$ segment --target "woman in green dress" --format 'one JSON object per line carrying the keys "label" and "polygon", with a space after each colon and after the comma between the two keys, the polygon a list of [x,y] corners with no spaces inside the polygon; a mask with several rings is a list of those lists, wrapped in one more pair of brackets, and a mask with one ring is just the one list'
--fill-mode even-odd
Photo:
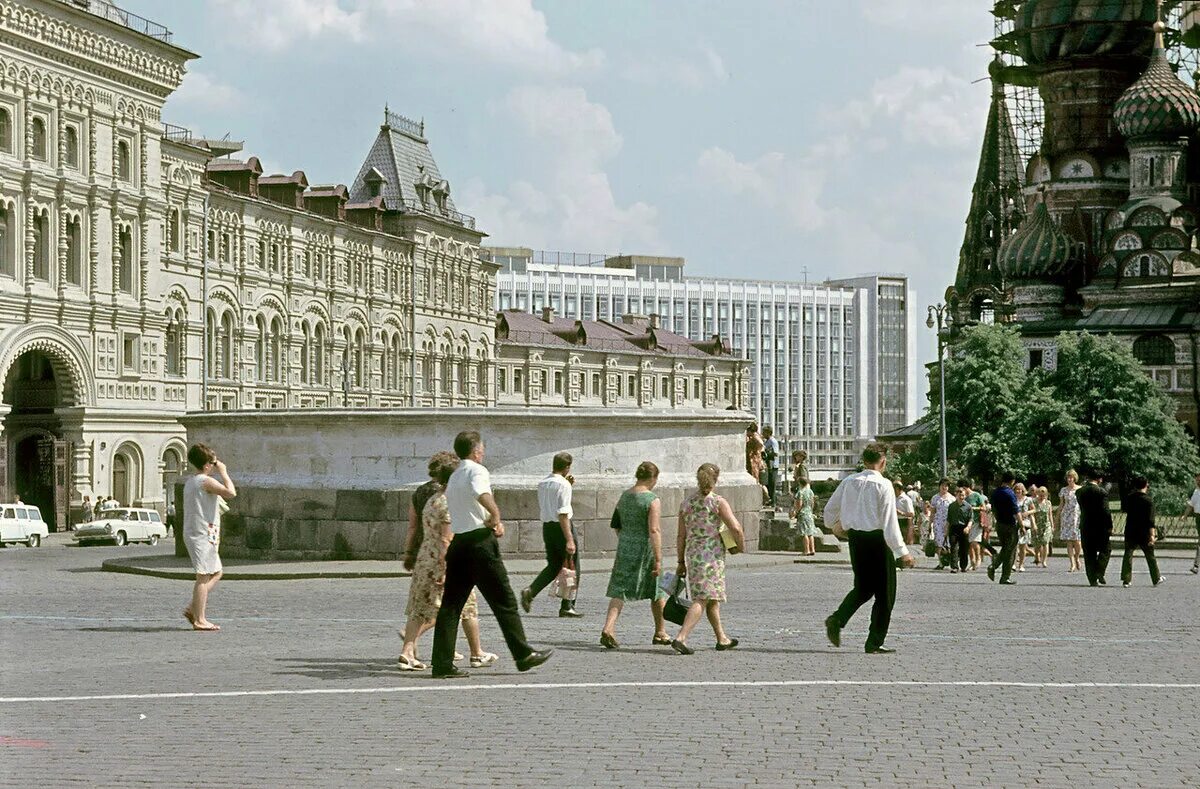
{"label": "woman in green dress", "polygon": [[614,634],[616,622],[626,600],[650,600],[655,626],[654,644],[670,645],[671,641],[665,630],[663,615],[666,596],[658,593],[658,578],[661,568],[661,502],[653,491],[659,477],[659,468],[653,463],[645,460],[637,467],[634,486],[622,494],[616,508],[620,523],[617,551],[607,591],[610,598],[605,624],[600,637],[600,644],[609,650],[619,646]]}
{"label": "woman in green dress", "polygon": [[813,508],[815,496],[806,478],[799,478],[797,482],[797,489],[792,514],[797,526],[799,535],[802,539],[803,549],[802,554],[808,556],[815,555],[815,538],[821,534],[816,526]]}
{"label": "woman in green dress", "polygon": [[1053,508],[1048,496],[1048,490],[1045,486],[1035,487],[1034,523],[1031,538],[1035,559],[1035,566],[1047,567],[1048,549],[1052,539]]}

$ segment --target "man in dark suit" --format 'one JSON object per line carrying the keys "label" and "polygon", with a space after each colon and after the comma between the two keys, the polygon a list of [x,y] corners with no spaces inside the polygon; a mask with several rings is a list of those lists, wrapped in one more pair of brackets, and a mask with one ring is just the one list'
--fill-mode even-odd
{"label": "man in dark suit", "polygon": [[1108,504],[1108,495],[1103,486],[1103,473],[1097,470],[1088,473],[1088,483],[1075,492],[1080,514],[1080,527],[1085,570],[1089,584],[1093,587],[1106,584],[1105,575],[1111,552],[1110,539],[1113,528],[1113,523]]}
{"label": "man in dark suit", "polygon": [[1124,537],[1125,543],[1121,573],[1124,588],[1131,586],[1133,550],[1140,548],[1143,552],[1154,586],[1159,585],[1162,581],[1155,555],[1156,528],[1154,506],[1148,494],[1148,480],[1143,476],[1136,476],[1130,481],[1133,491],[1126,501],[1125,508],[1127,518]]}
{"label": "man in dark suit", "polygon": [[1017,528],[1016,519],[1018,508],[1015,492],[1012,487],[1016,476],[1010,472],[1003,472],[1000,477],[1001,485],[992,492],[990,501],[996,532],[1001,544],[999,552],[995,555],[987,570],[989,579],[994,580],[997,567],[1001,572],[1000,584],[1011,585],[1015,583],[1010,577],[1012,571],[1013,557],[1017,540]]}

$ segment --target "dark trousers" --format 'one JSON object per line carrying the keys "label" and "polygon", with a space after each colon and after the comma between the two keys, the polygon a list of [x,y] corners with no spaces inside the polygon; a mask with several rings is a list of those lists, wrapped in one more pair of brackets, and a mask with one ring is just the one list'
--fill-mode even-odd
{"label": "dark trousers", "polygon": [[[528,587],[532,597],[536,596],[556,578],[567,559],[566,540],[560,523],[556,521],[543,522],[543,536],[547,565]],[[560,610],[573,610],[575,601],[561,600]],[[574,559],[577,580],[581,571],[578,551]],[[572,537],[578,547],[578,536],[572,523]]]}
{"label": "dark trousers", "polygon": [[969,560],[969,535],[963,531],[961,526],[948,525],[949,557],[950,566],[955,568],[955,559],[957,555],[957,565],[959,570],[966,570]]}
{"label": "dark trousers", "polygon": [[850,557],[855,585],[832,616],[839,628],[844,628],[857,610],[869,600],[874,599],[869,632],[865,647],[868,651],[883,645],[885,641],[895,600],[896,582],[896,564],[891,550],[887,545],[882,531],[867,531],[849,530]]}
{"label": "dark trousers", "polygon": [[1008,524],[997,522],[995,526],[996,535],[1000,542],[1000,549],[993,557],[991,568],[999,567],[1001,571],[1001,581],[1008,580],[1012,571],[1012,566],[1017,540],[1017,528],[1015,524]]}
{"label": "dark trousers", "polygon": [[432,657],[433,672],[447,671],[452,668],[458,628],[462,610],[473,588],[478,588],[496,618],[507,645],[514,659],[521,660],[533,652],[527,642],[505,566],[501,559],[498,541],[491,529],[485,528],[454,536],[446,554],[446,568],[442,604],[436,620]]}
{"label": "dark trousers", "polygon": [[774,506],[776,498],[776,489],[778,469],[768,466],[764,472],[765,484],[768,490],[768,501],[770,505]]}
{"label": "dark trousers", "polygon": [[1095,586],[1105,575],[1111,554],[1110,539],[1110,533],[1106,530],[1090,530],[1084,527],[1081,531],[1081,541],[1085,570],[1089,584]]}
{"label": "dark trousers", "polygon": [[1157,584],[1161,577],[1156,559],[1154,545],[1148,542],[1148,538],[1143,541],[1131,541],[1126,539],[1123,556],[1121,575],[1121,580],[1125,583],[1130,583],[1132,576],[1132,567],[1133,553],[1135,549],[1141,549],[1145,558],[1150,574],[1152,583]]}

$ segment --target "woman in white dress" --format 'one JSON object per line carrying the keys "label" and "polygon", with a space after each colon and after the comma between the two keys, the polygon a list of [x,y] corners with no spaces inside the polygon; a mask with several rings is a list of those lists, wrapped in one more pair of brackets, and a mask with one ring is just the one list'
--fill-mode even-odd
{"label": "woman in white dress", "polygon": [[225,466],[208,446],[199,442],[188,450],[188,460],[197,472],[186,481],[183,493],[183,539],[196,574],[191,604],[182,613],[196,631],[216,631],[221,628],[206,618],[207,597],[222,575],[222,566],[219,555],[221,501],[236,498],[236,489]]}

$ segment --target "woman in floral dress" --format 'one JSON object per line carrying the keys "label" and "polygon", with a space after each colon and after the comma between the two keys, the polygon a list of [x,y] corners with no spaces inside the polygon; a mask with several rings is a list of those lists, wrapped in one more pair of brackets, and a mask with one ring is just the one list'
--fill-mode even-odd
{"label": "woman in floral dress", "polygon": [[1060,491],[1059,521],[1060,539],[1066,543],[1069,562],[1068,572],[1075,572],[1082,569],[1082,559],[1081,536],[1079,525],[1079,511],[1075,495],[1078,488],[1078,474],[1073,470],[1069,470],[1066,475],[1066,484]]}
{"label": "woman in floral dress", "polygon": [[1034,525],[1031,536],[1031,542],[1034,552],[1035,566],[1046,567],[1049,547],[1052,538],[1053,508],[1048,496],[1048,491],[1046,487],[1034,487],[1035,498],[1034,511]]}
{"label": "woman in floral dress", "polygon": [[652,643],[658,645],[670,644],[663,617],[666,595],[659,594],[658,579],[661,569],[661,502],[653,490],[658,481],[659,468],[651,461],[642,461],[635,473],[635,485],[621,495],[616,508],[619,524],[618,546],[607,590],[610,599],[605,623],[600,636],[600,644],[608,650],[620,647],[615,637],[615,626],[626,600],[650,600],[655,627]]}
{"label": "woman in floral dress", "polygon": [[808,481],[806,478],[800,478],[797,482],[792,516],[796,521],[798,532],[803,542],[803,554],[808,556],[815,555],[815,538],[821,534],[815,525],[813,507],[815,498]]}
{"label": "woman in floral dress", "polygon": [[737,546],[744,551],[744,532],[727,501],[713,492],[720,474],[718,466],[706,462],[697,471],[698,491],[682,503],[678,518],[677,552],[680,558],[677,571],[681,576],[686,575],[692,602],[677,636],[671,643],[673,650],[684,655],[695,654],[685,641],[705,612],[716,635],[717,650],[723,651],[736,647],[739,640],[729,638],[723,629],[720,617],[720,603],[726,599],[725,567],[726,550],[720,532],[722,524],[733,533]]}
{"label": "woman in floral dress", "polygon": [[1019,482],[1014,485],[1013,489],[1016,495],[1017,507],[1017,525],[1018,529],[1017,556],[1014,568],[1016,572],[1024,572],[1023,565],[1027,555],[1033,553],[1031,546],[1031,534],[1034,528],[1034,519],[1035,503],[1033,498],[1027,495],[1027,489],[1024,484]]}
{"label": "woman in floral dress", "polygon": [[[398,664],[401,671],[419,671],[427,668],[416,656],[417,639],[434,625],[441,605],[445,568],[445,554],[451,538],[449,510],[443,488],[460,461],[457,456],[449,452],[439,452],[430,459],[428,469],[431,479],[414,491],[409,510],[409,529],[403,565],[412,572],[406,615],[408,620],[403,635],[404,641]],[[471,650],[471,667],[480,668],[494,663],[498,658],[495,654],[484,651],[481,645],[476,595],[472,590],[461,616],[462,628]]]}

